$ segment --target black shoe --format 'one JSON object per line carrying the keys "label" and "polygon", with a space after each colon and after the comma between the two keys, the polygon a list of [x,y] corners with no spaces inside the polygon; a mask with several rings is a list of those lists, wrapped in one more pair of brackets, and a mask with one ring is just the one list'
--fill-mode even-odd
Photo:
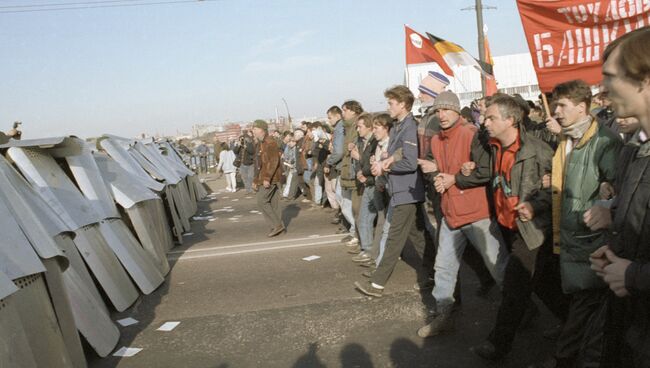
{"label": "black shoe", "polygon": [[552,340],[557,340],[559,337],[562,331],[563,325],[559,324],[555,326],[545,330],[542,332],[542,336],[547,339]]}
{"label": "black shoe", "polygon": [[535,363],[528,366],[528,368],[554,368],[571,367],[575,365],[573,364],[562,365],[561,361],[553,357],[551,357],[540,363]]}
{"label": "black shoe", "polygon": [[344,228],[339,228],[336,232],[336,234],[348,234],[349,232],[350,231]]}
{"label": "black shoe", "polygon": [[380,297],[383,295],[383,289],[379,289],[374,287],[370,281],[369,281],[365,283],[355,282],[354,284],[357,290],[358,290],[362,293],[369,296]]}
{"label": "black shoe", "polygon": [[482,298],[486,298],[490,292],[496,284],[496,283],[492,278],[488,281],[483,283],[482,282],[480,286],[476,291],[476,295]]}
{"label": "black shoe", "polygon": [[348,235],[344,237],[340,240],[342,244],[343,243],[346,243],[352,240],[353,238],[354,240],[354,237],[350,235]]}
{"label": "black shoe", "polygon": [[413,288],[417,291],[428,290],[433,289],[435,285],[435,280],[430,278],[426,280],[415,284],[414,284]]}
{"label": "black shoe", "polygon": [[418,336],[424,338],[436,336],[445,333],[453,331],[454,327],[454,316],[450,307],[446,310],[438,314],[433,318],[432,322],[420,328],[417,332]]}
{"label": "black shoe", "polygon": [[522,318],[518,327],[518,330],[524,330],[530,328],[533,324],[535,320],[540,316],[540,312],[536,304],[531,300]]}
{"label": "black shoe", "polygon": [[286,231],[286,229],[283,224],[279,226],[271,230],[272,231],[268,234],[266,235],[269,237],[273,237],[278,235],[285,231]]}
{"label": "black shoe", "polygon": [[501,359],[505,356],[505,353],[495,348],[495,347],[490,341],[486,341],[481,344],[470,348],[471,352],[484,359],[491,361],[497,361]]}

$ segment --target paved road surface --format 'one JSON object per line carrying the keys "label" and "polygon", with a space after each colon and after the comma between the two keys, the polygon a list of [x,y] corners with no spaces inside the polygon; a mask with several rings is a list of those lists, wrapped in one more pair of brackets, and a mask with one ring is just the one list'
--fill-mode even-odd
{"label": "paved road surface", "polygon": [[[135,305],[123,313],[114,313],[114,320],[133,316],[139,324],[120,328],[122,336],[118,346],[143,348],[136,356],[126,358],[89,356],[89,365],[94,368],[113,367],[192,367],[216,368],[261,367],[521,367],[544,357],[552,351],[552,342],[543,339],[539,332],[555,323],[545,309],[532,327],[521,332],[511,355],[503,362],[487,365],[468,351],[469,347],[482,341],[492,326],[498,303],[498,291],[494,289],[486,300],[473,295],[478,285],[475,276],[463,270],[463,303],[454,334],[424,340],[416,336],[416,332],[426,319],[425,303],[430,303],[430,292],[421,294],[412,289],[417,275],[408,262],[414,258],[408,250],[391,278],[383,298],[366,298],[353,289],[353,282],[364,279],[360,274],[364,269],[354,264],[335,232],[337,226],[329,224],[330,215],[321,210],[309,210],[309,206],[299,201],[281,203],[289,232],[273,239],[265,237],[268,230],[261,214],[250,212],[258,210],[255,199],[241,191],[234,193],[218,193],[215,199],[199,202],[199,215],[214,210],[215,221],[192,221],[192,235],[185,236],[185,244],[174,248],[168,256],[172,266],[164,284],[150,295],[141,297]],[[181,322],[172,332],[161,332],[155,330],[168,320]],[[223,180],[208,179],[207,184],[214,190],[225,187]],[[313,262],[301,259],[312,255],[321,257]]]}

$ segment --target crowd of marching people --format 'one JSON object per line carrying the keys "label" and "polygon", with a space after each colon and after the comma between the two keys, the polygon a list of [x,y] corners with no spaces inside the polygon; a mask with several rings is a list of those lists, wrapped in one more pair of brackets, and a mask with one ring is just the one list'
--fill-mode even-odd
{"label": "crowd of marching people", "polygon": [[[297,130],[269,135],[265,121],[256,121],[226,156],[240,170],[247,192],[258,188],[258,201],[272,227],[270,237],[286,231],[277,214],[278,200],[302,200],[316,210],[330,211],[353,261],[359,264],[365,280],[354,283],[357,290],[368,296],[381,297],[408,240],[422,261],[421,275],[413,287],[418,290],[431,290],[436,305],[427,323],[416,332],[424,338],[452,332],[459,304],[459,269],[463,260],[477,275],[483,295],[496,285],[503,295],[493,327],[482,344],[471,348],[474,353],[491,362],[504,358],[512,348],[520,323],[537,309],[531,298],[533,292],[558,320],[555,355],[535,367],[650,367],[650,180],[650,55],[650,31],[647,27],[628,34],[611,43],[604,53],[603,82],[596,96],[590,86],[578,79],[559,84],[538,102],[526,101],[520,96],[497,93],[462,108],[457,95],[447,89],[449,82],[445,76],[432,70],[419,86],[420,112],[417,117],[411,112],[416,98],[406,86],[395,86],[385,91],[388,113],[368,113],[358,101],[350,100],[327,109],[327,122],[303,122]],[[550,108],[543,108],[546,97]]]}

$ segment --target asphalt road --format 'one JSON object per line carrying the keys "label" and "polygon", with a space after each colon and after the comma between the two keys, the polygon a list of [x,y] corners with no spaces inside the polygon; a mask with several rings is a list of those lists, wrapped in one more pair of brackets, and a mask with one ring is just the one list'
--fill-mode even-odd
{"label": "asphalt road", "polygon": [[[421,293],[412,289],[417,275],[413,267],[417,262],[408,250],[393,274],[382,298],[364,297],[353,288],[354,281],[364,280],[361,273],[364,269],[354,264],[335,231],[337,227],[329,223],[331,215],[299,201],[281,202],[288,232],[272,239],[265,237],[269,230],[257,208],[254,197],[241,190],[236,193],[218,193],[213,199],[200,202],[198,215],[214,216],[214,220],[197,220],[192,222],[192,234],[185,237],[184,245],[175,247],[168,255],[172,268],[163,285],[150,295],[143,296],[128,311],[113,314],[115,320],[127,317],[135,318],[139,323],[121,329],[121,339],[116,349],[124,346],[143,349],[136,356],[100,358],[89,353],[89,367],[202,367],[209,368],[259,367],[523,367],[552,353],[553,342],[541,337],[541,331],[556,324],[548,312],[541,306],[542,315],[528,328],[521,331],[511,354],[503,362],[487,364],[468,351],[470,347],[481,342],[487,335],[494,321],[499,298],[498,290],[494,289],[486,299],[475,296],[478,283],[475,276],[464,267],[461,271],[463,303],[458,315],[455,333],[428,339],[417,338],[416,330],[425,323],[427,307],[431,300],[430,291]],[[155,330],[168,320],[181,322],[173,331],[163,332]],[[208,178],[207,184],[216,192],[225,186],[224,180]],[[313,255],[321,257],[311,262],[301,259]]]}

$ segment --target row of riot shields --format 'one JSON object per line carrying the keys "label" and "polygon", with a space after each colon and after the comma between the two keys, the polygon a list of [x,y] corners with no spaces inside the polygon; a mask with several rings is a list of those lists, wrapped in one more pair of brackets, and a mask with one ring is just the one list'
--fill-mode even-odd
{"label": "row of riot shields", "polygon": [[0,135],[0,367],[86,367],[82,339],[101,357],[108,355],[116,346],[121,334],[110,316],[112,310],[123,311],[132,305],[141,294],[149,294],[161,285],[170,268],[166,253],[177,243],[182,243],[182,234],[190,229],[189,219],[197,211],[197,201],[207,194],[195,173],[187,168],[173,145],[167,142],[139,141],[112,136],[104,136],[91,142],[74,137],[64,137],[34,140],[10,141]]}

